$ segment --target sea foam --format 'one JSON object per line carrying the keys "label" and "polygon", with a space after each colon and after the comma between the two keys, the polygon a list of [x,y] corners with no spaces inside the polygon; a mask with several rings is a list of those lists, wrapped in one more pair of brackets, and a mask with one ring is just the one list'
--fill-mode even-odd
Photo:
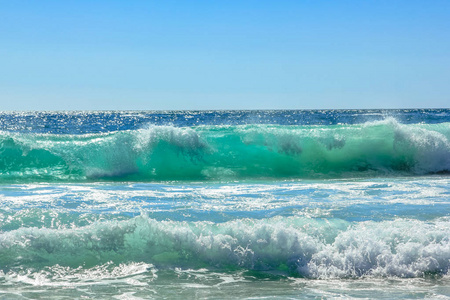
{"label": "sea foam", "polygon": [[405,219],[390,221],[349,223],[338,219],[323,220],[300,217],[278,217],[262,220],[243,219],[223,223],[197,222],[158,221],[144,216],[140,216],[129,220],[103,222],[72,229],[52,229],[22,228],[0,234],[0,261],[4,269],[15,270],[15,266],[25,264],[39,269],[59,265],[75,268],[82,264],[86,269],[112,261],[118,263],[140,262],[154,265],[158,268],[197,268],[206,267],[220,270],[226,268],[284,272],[288,275],[313,278],[386,277],[421,277],[429,275],[448,275],[450,255],[450,239],[448,233],[450,222],[446,217],[430,222]]}

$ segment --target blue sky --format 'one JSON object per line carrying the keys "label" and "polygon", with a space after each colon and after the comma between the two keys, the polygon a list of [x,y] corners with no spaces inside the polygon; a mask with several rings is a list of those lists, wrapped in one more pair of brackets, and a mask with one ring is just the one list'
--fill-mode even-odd
{"label": "blue sky", "polygon": [[133,110],[210,109],[281,109],[450,107],[450,1],[282,1],[24,1],[0,1],[0,110],[40,110],[129,109]]}

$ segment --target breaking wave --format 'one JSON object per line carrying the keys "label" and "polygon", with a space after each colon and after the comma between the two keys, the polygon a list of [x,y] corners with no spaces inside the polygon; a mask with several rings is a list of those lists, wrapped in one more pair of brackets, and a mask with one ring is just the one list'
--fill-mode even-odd
{"label": "breaking wave", "polygon": [[60,134],[32,134],[0,132],[0,180],[7,182],[38,181],[87,181],[110,180],[149,181],[182,180],[231,180],[253,178],[335,178],[394,175],[419,175],[450,172],[450,123],[432,124],[401,124],[392,118],[386,120],[356,125],[308,126],[258,125],[180,127],[164,126],[149,126],[138,130],[120,131],[109,133],[76,135]]}
{"label": "breaking wave", "polygon": [[[205,268],[223,270],[241,269],[280,272],[287,275],[314,278],[406,277],[443,276],[448,275],[450,257],[449,218],[441,218],[428,222],[406,219],[399,219],[391,221],[350,223],[339,219],[324,220],[301,217],[279,217],[263,220],[243,219],[216,224],[209,222],[158,221],[146,216],[140,216],[127,220],[94,223],[85,227],[57,229],[22,228],[0,234],[0,263],[4,274],[17,274],[17,266],[27,265],[27,270],[40,270],[45,273],[54,269],[70,272],[80,271],[82,276],[92,277],[100,267],[115,275],[125,276],[130,272],[143,272],[147,268]],[[120,271],[123,266],[129,266],[126,271]],[[80,265],[86,271],[81,272]]]}

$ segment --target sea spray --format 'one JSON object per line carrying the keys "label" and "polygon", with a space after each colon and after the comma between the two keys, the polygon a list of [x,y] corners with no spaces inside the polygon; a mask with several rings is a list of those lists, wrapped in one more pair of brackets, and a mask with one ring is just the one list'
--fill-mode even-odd
{"label": "sea spray", "polygon": [[430,125],[403,125],[392,119],[356,125],[310,126],[253,125],[231,126],[200,126],[196,127],[148,126],[142,129],[103,134],[67,135],[43,134],[20,134],[4,132],[0,134],[0,176],[3,181],[27,180],[32,181],[87,181],[110,180],[145,181],[178,180],[230,180],[252,178],[332,178],[395,175],[419,175],[446,172],[450,171],[450,123]]}
{"label": "sea spray", "polygon": [[450,250],[450,240],[448,234],[449,220],[445,218],[430,222],[398,219],[394,221],[350,223],[340,220],[326,220],[297,217],[279,217],[262,220],[245,219],[216,224],[209,222],[189,222],[157,221],[147,217],[141,216],[125,221],[114,221],[98,223],[83,227],[70,229],[48,229],[24,228],[0,234],[0,262],[5,270],[15,270],[15,266],[25,264],[38,269],[59,264],[73,268],[82,265],[87,268],[113,261],[117,264],[138,261],[164,268],[184,267],[193,268],[206,267],[219,270],[226,268],[272,271],[284,271],[293,276],[301,276],[314,278],[378,276],[419,277],[427,274],[447,275],[449,270]]}

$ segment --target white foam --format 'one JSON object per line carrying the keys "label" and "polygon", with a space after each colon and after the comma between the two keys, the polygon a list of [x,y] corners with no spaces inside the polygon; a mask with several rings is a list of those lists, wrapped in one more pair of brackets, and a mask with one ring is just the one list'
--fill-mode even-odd
{"label": "white foam", "polygon": [[[96,284],[108,284],[121,282],[126,283],[133,277],[132,285],[146,285],[151,281],[157,278],[157,271],[153,265],[144,263],[134,263],[120,264],[116,266],[111,262],[90,268],[79,267],[74,268],[57,265],[46,267],[42,270],[35,271],[31,268],[17,271],[11,271],[0,274],[0,276],[9,282],[20,282],[35,286],[62,286],[66,287],[73,286],[80,286]],[[139,283],[139,275],[145,276],[145,282]]]}
{"label": "white foam", "polygon": [[79,228],[58,230],[23,228],[18,230],[0,234],[0,247],[2,252],[12,250],[16,254],[10,258],[16,260],[37,260],[48,259],[51,264],[59,264],[61,260],[79,261],[87,257],[110,258],[119,262],[125,256],[130,260],[142,260],[164,266],[179,266],[203,264],[217,267],[231,265],[248,269],[265,270],[289,269],[301,275],[315,278],[354,277],[374,276],[419,277],[429,274],[448,275],[450,256],[450,239],[448,231],[450,220],[446,218],[426,222],[416,220],[400,219],[392,221],[348,223],[337,219],[322,220],[305,217],[277,217],[270,219],[258,220],[242,219],[223,223],[199,222],[159,221],[142,216],[126,221],[102,222]]}
{"label": "white foam", "polygon": [[428,273],[435,274],[448,274],[450,257],[450,236],[448,230],[450,224],[449,220],[444,218],[439,221],[429,223],[416,220],[401,220],[378,222],[367,222],[359,223],[338,235],[332,244],[324,245],[323,249],[313,255],[311,261],[299,268],[300,272],[304,272],[312,277],[322,278],[371,276],[380,277],[392,276],[403,277],[421,277]]}

